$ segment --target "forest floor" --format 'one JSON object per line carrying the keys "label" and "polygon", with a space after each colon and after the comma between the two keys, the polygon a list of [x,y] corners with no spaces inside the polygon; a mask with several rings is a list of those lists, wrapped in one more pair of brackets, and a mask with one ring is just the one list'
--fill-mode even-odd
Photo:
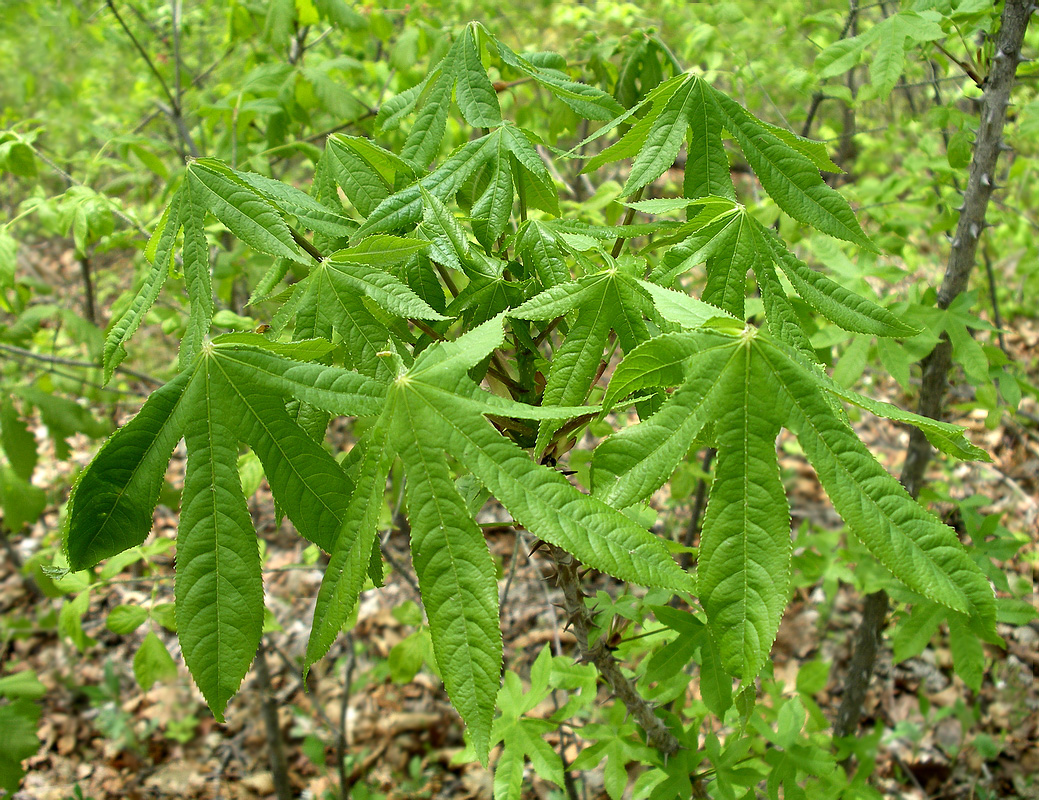
{"label": "forest floor", "polygon": [[[173,549],[153,559],[153,574],[127,572],[93,590],[82,624],[87,639],[82,653],[57,628],[62,598],[39,597],[6,557],[0,560],[0,665],[6,673],[32,669],[45,685],[39,754],[30,759],[19,800],[65,800],[69,798],[253,798],[274,796],[264,709],[274,707],[293,793],[307,798],[340,797],[337,748],[347,755],[344,773],[359,799],[381,792],[389,798],[491,798],[492,774],[477,765],[452,763],[462,748],[461,725],[437,679],[425,668],[407,682],[393,682],[410,648],[394,648],[414,633],[408,604],[417,601],[405,534],[389,535],[383,548],[392,566],[385,587],[362,594],[356,625],[311,672],[306,687],[299,671],[322,569],[306,565],[303,544],[287,521],[279,522],[264,483],[250,502],[258,533],[266,545],[266,600],[273,617],[263,643],[269,682],[255,665],[226,712],[226,724],[216,724],[181,665],[177,675],[142,692],[134,679],[133,659],[146,632],[155,630],[180,664],[176,635],[151,622],[129,635],[117,635],[106,628],[107,612],[117,606],[173,602]],[[887,798],[1039,797],[1039,623],[1020,627],[1000,626],[1007,650],[985,645],[989,665],[981,692],[974,694],[954,673],[947,639],[940,635],[919,656],[893,666],[888,640],[865,706],[864,731],[879,723],[889,729],[879,744],[874,784]],[[1039,551],[1039,408],[1027,397],[1020,416],[989,429],[979,411],[950,419],[970,428],[970,439],[993,455],[992,464],[933,465],[932,473],[955,497],[980,496],[984,513],[1000,514],[1002,525],[1029,538],[1011,568],[1034,589]],[[514,571],[502,615],[506,665],[523,675],[543,646],[568,655],[576,647],[553,607],[562,597],[544,577],[550,568],[529,537],[504,526],[488,529],[488,540],[506,578]],[[813,699],[831,717],[839,703],[861,599],[843,583],[831,598],[818,589],[799,590],[784,619],[773,653],[774,675],[793,691],[801,664],[820,659],[831,664],[825,688]],[[809,466],[789,447],[780,450],[795,519],[831,529],[840,526]],[[905,450],[906,432],[865,415],[855,426],[885,466],[897,475]],[[75,440],[71,461],[57,462],[39,430],[42,462],[35,481],[49,488],[67,486],[71,473],[85,466],[97,443]],[[33,529],[13,538],[24,558],[57,545],[60,510],[56,504]],[[1031,365],[1039,348],[1039,328],[1029,319],[1011,323],[1006,343],[1012,360]],[[661,495],[658,532],[674,536],[688,525],[691,502],[673,503]],[[905,405],[900,388],[887,377],[875,374],[871,394]],[[159,506],[153,536],[174,539],[177,523],[175,511]],[[600,774],[586,773],[580,800],[606,798]],[[529,798],[566,797],[562,791],[534,777],[526,784]],[[571,762],[582,745],[578,736],[549,742]],[[174,457],[168,478],[175,487],[182,478],[183,448]],[[493,503],[484,509],[481,523],[508,519]],[[624,588],[601,576],[591,582],[614,594]],[[952,505],[935,509],[955,525]],[[348,443],[347,426],[330,434]]]}

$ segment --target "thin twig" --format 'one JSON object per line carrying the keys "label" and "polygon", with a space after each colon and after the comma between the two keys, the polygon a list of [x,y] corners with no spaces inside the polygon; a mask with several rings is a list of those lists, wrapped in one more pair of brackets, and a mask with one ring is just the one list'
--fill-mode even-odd
{"label": "thin twig", "polygon": [[346,751],[348,743],[347,731],[348,713],[353,673],[355,666],[355,656],[353,638],[348,632],[344,637],[344,641],[346,649],[346,661],[344,667],[344,689],[341,704],[338,735],[336,748],[338,772],[340,780],[340,800],[349,800],[352,785],[346,767]]}
{"label": "thin twig", "polygon": [[[700,530],[701,519],[706,505],[707,491],[706,477],[717,452],[715,448],[711,447],[706,449],[701,462],[701,471],[705,474],[698,479],[690,521],[683,541],[684,547],[691,548],[697,534]],[[680,565],[687,570],[692,566],[692,553],[683,551],[680,556]]]}
{"label": "thin twig", "polygon": [[[42,354],[4,343],[0,343],[0,349],[15,355],[45,363],[56,364],[81,368],[102,369],[100,365],[90,362]],[[144,373],[120,366],[115,370],[156,386],[163,386],[164,382]]]}
{"label": "thin twig", "polygon": [[174,109],[178,108],[177,100],[147,52],[127,25],[112,0],[106,0],[106,4],[113,14],[121,27],[158,82],[163,92]]}
{"label": "thin twig", "polygon": [[[619,257],[626,239],[622,236],[618,236],[611,251],[611,257],[615,258]],[[623,218],[620,224],[623,227],[631,224],[636,212],[634,208],[629,206],[626,210]],[[631,202],[639,202],[644,192],[645,188],[644,186],[637,190],[634,194]]]}
{"label": "thin twig", "polygon": [[997,337],[1000,348],[1005,354],[1009,355],[1005,339],[1004,328],[997,292],[997,287],[992,260],[987,248],[982,247],[981,252],[985,267],[988,280],[990,296],[993,309],[994,324],[997,330]]}

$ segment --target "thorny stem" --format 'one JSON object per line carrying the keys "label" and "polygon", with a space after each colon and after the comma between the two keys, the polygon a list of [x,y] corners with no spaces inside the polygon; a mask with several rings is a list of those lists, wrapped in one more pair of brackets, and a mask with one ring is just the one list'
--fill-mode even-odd
{"label": "thorny stem", "polygon": [[[1025,0],[1007,0],[1002,16],[991,73],[983,83],[986,87],[982,102],[981,117],[959,219],[943,281],[938,293],[937,306],[944,310],[968,287],[969,277],[975,265],[979,237],[986,226],[985,215],[995,183],[994,176],[999,153],[1005,148],[1002,136],[1010,94],[1015,81],[1015,70],[1022,59],[1020,51],[1033,6]],[[881,591],[867,596],[841,704],[834,727],[834,738],[848,737],[857,729],[863,702],[874,669],[877,647],[886,617],[889,602],[886,592]],[[923,373],[918,414],[935,419],[940,419],[952,361],[952,349],[947,334],[943,333],[941,341],[921,363]],[[924,473],[932,455],[931,446],[918,428],[911,431],[901,481],[911,496],[917,497],[924,481]]]}
{"label": "thorny stem", "polygon": [[585,597],[580,585],[579,572],[581,565],[573,556],[560,548],[549,544],[547,550],[555,565],[557,585],[562,589],[568,622],[573,628],[582,660],[595,665],[599,673],[645,732],[649,743],[667,757],[676,753],[683,746],[661,719],[655,715],[649,703],[639,694],[634,685],[623,673],[618,662],[602,637],[593,644],[589,642],[590,631],[594,626],[593,616],[584,603]]}

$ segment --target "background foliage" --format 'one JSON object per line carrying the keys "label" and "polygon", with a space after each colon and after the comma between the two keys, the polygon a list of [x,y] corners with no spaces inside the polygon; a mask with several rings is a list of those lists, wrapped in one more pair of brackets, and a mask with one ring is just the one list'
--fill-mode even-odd
{"label": "background foliage", "polygon": [[[767,664],[755,690],[734,693],[725,673],[756,675],[764,659],[706,635],[701,617],[666,605],[670,594],[598,580],[595,602],[566,608],[579,637],[608,643],[625,675],[687,737],[678,756],[662,760],[620,708],[596,706],[595,671],[557,644],[525,659],[506,630],[507,669],[492,724],[484,697],[456,706],[484,739],[455,757],[462,762],[493,746],[493,795],[646,796],[857,796],[968,785],[964,770],[989,776],[969,784],[980,796],[1029,795],[1028,771],[1006,765],[1035,757],[1035,721],[994,715],[1033,620],[1036,406],[1034,349],[1036,101],[1033,65],[1020,65],[1006,141],[972,289],[943,309],[935,297],[955,231],[1002,6],[970,2],[847,4],[653,3],[377,4],[333,0],[113,3],[7,3],[0,21],[0,183],[0,328],[1,538],[21,578],[4,608],[0,719],[15,734],[0,758],[0,785],[12,791],[35,744],[33,731],[76,704],[89,706],[100,749],[160,769],[163,748],[211,748],[209,715],[193,696],[160,723],[134,718],[124,697],[185,683],[174,643],[169,536],[157,535],[91,571],[69,572],[60,545],[69,487],[97,445],[157,385],[167,397],[210,333],[280,330],[289,320],[276,303],[297,296],[315,307],[314,333],[337,326],[324,298],[370,289],[371,252],[352,252],[309,274],[293,261],[302,243],[272,222],[249,228],[214,206],[185,228],[185,255],[156,274],[157,252],[169,259],[184,207],[201,190],[237,181],[229,168],[313,190],[317,202],[282,189],[276,200],[319,249],[331,249],[359,223],[326,210],[339,185],[373,235],[396,230],[381,204],[419,173],[507,118],[537,138],[495,129],[532,218],[512,221],[477,194],[457,197],[474,239],[468,241],[432,184],[405,209],[457,278],[469,268],[467,289],[450,308],[422,274],[399,274],[416,292],[355,308],[380,326],[394,315],[432,327],[461,309],[468,329],[508,307],[536,333],[568,309],[479,280],[480,262],[516,224],[515,264],[537,264],[536,284],[549,290],[578,266],[581,291],[638,302],[642,263],[617,262],[631,280],[594,281],[592,226],[606,230],[604,251],[636,213],[633,242],[669,245],[666,229],[645,226],[689,207],[662,198],[721,195],[742,207],[649,264],[664,284],[686,271],[684,287],[739,317],[770,318],[787,282],[810,302],[805,274],[771,237],[774,227],[803,261],[892,313],[866,320],[791,296],[787,322],[802,326],[801,353],[831,367],[833,395],[848,398],[853,388],[915,409],[922,359],[946,335],[954,363],[951,411],[995,457],[994,467],[967,468],[942,460],[921,495],[973,547],[970,565],[995,585],[1001,647],[982,643],[965,621],[901,587],[831,518],[798,510],[798,458],[819,459],[806,438],[781,442],[782,475],[797,518],[790,571],[797,598],[822,621],[849,617],[817,652],[810,647],[787,679]],[[345,741],[349,697],[387,679],[406,683],[422,671],[444,678],[423,615],[400,606],[394,618],[413,632],[383,655],[359,635],[338,644],[336,668],[314,667],[319,677],[347,674],[342,720],[296,724],[288,740],[307,766],[270,743],[272,791],[285,796],[290,771],[360,795],[390,790],[436,793],[457,771],[411,760],[384,778],[370,776],[373,754]],[[847,245],[785,217],[750,133],[721,155],[724,178],[701,187],[682,180],[685,151],[656,119],[706,86],[737,100],[816,165],[857,211],[865,236],[842,220]],[[595,468],[618,481],[595,494],[621,506],[653,497],[631,516],[681,546],[727,523],[702,505],[713,474],[758,436],[770,441],[788,409],[776,408],[762,431],[740,430],[713,455],[693,430],[675,447],[668,493],[654,495],[631,463],[638,427],[597,450]],[[937,703],[921,679],[911,714],[878,701],[863,739],[833,742],[831,726],[848,659],[855,596],[882,589],[894,599],[888,641],[898,664],[947,663],[949,691]],[[277,486],[260,442],[243,434],[253,451],[225,443],[255,515],[287,516],[306,537],[307,522],[286,500],[310,484]],[[562,420],[542,419],[525,442],[590,485],[591,447],[608,431],[595,419],[573,451]],[[337,448],[369,436],[374,453],[387,437],[409,474],[428,465],[422,438],[389,419],[332,430]],[[254,599],[265,642],[308,665],[331,646],[341,620],[332,620],[307,649],[280,628],[289,621]],[[471,20],[541,70],[561,69],[601,91],[588,99],[507,67]],[[746,278],[717,280],[717,259],[742,247],[781,267],[747,295]],[[546,405],[581,405],[565,374],[532,356],[527,377],[541,376]],[[366,513],[383,531],[402,530],[400,470],[392,470],[388,504],[378,495]],[[385,361],[358,336],[344,365],[386,382]],[[524,542],[517,534],[482,570],[511,584]],[[323,563],[316,547],[278,560],[275,539],[261,541],[261,566]],[[376,485],[391,465],[357,451],[342,466]],[[68,669],[50,671],[39,662],[40,636],[67,649]],[[155,486],[160,508],[178,509],[182,474]],[[896,471],[903,454],[868,427],[865,435]],[[600,352],[614,342],[602,321],[577,316],[571,327],[595,329]],[[218,714],[238,684],[234,675],[206,696]],[[487,496],[460,480],[457,495],[472,515]],[[58,767],[59,731],[30,765]],[[739,395],[730,391],[709,417],[723,420],[739,411]],[[926,737],[952,717],[960,723],[955,744]],[[437,468],[449,476],[472,455],[458,447]],[[261,650],[257,703],[274,692]],[[588,142],[605,121],[638,106],[637,115]],[[211,281],[212,308],[199,310],[195,280]],[[187,252],[189,236],[209,251],[202,273]],[[130,637],[130,654],[106,658],[114,634]],[[407,590],[407,562],[390,565],[389,583]],[[774,626],[787,597],[775,597],[759,626]],[[587,225],[567,232],[545,223],[558,213]],[[126,570],[147,590],[139,597],[121,595]],[[839,776],[850,752],[859,764],[853,781]],[[492,84],[466,85],[474,62]],[[444,56],[457,66],[422,83]],[[426,614],[465,615],[465,608],[429,606]],[[272,391],[241,379],[243,398]],[[741,111],[729,100],[719,102],[738,128]],[[782,131],[824,140],[824,152]],[[188,527],[207,517],[185,503]],[[181,639],[187,664],[201,644]],[[584,163],[562,157],[583,142]],[[280,191],[257,176],[253,191]],[[732,220],[753,234],[731,238]],[[941,765],[932,788],[925,764]],[[453,89],[460,114],[445,113]]]}

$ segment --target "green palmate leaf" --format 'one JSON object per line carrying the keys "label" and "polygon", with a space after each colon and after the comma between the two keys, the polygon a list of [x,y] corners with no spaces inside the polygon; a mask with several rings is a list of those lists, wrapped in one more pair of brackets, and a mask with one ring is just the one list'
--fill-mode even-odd
{"label": "green palmate leaf", "polygon": [[876,251],[875,247],[862,230],[846,200],[822,181],[817,168],[808,158],[778,138],[765,126],[729,97],[712,89],[712,99],[725,127],[736,139],[762,185],[783,211],[799,221],[812,226],[826,234],[855,243],[871,251]]}
{"label": "green palmate leaf", "polygon": [[518,55],[500,41],[491,36],[481,25],[481,31],[496,47],[503,62],[528,76],[571,108],[579,115],[587,119],[605,121],[624,113],[624,109],[610,95],[595,87],[569,80],[563,73],[554,69],[543,69],[536,65],[532,61]]}
{"label": "green palmate leaf", "polygon": [[523,261],[528,270],[537,276],[538,281],[546,288],[551,288],[569,281],[571,277],[564,256],[565,245],[560,241],[557,234],[541,222],[536,220],[529,220],[520,227],[515,241],[516,253]]}
{"label": "green palmate leaf", "polygon": [[471,208],[473,230],[481,244],[489,250],[497,240],[507,229],[513,206],[513,178],[511,160],[503,144],[503,136],[498,137],[498,151],[487,164],[490,174],[486,187]]}
{"label": "green palmate leaf", "polygon": [[234,175],[262,195],[275,207],[299,220],[305,228],[333,237],[347,237],[357,227],[356,223],[343,216],[341,206],[338,208],[327,206],[295,187],[280,181],[255,173],[234,171]]}
{"label": "green palmate leaf", "polygon": [[[234,420],[226,415],[203,414],[186,420],[185,435],[188,453],[177,542],[176,613],[178,632],[185,660],[199,688],[217,719],[222,721],[227,702],[235,694],[252,661],[260,640],[263,623],[263,591],[257,542],[237,469],[238,437],[228,423]],[[213,359],[204,357],[189,392],[198,392],[197,401],[207,403],[226,390],[226,382],[215,370]]]}
{"label": "green palmate leaf", "polygon": [[[189,453],[178,542],[177,577],[177,617],[186,662],[215,713],[219,715],[240,682],[254,652],[263,620],[258,549],[238,475],[238,441],[248,441],[259,455],[277,501],[302,534],[327,550],[335,550],[337,532],[346,516],[352,485],[340,466],[287,415],[284,403],[289,395],[333,413],[371,413],[380,410],[385,393],[383,386],[361,375],[334,367],[300,362],[285,356],[322,357],[330,350],[326,342],[268,343],[258,334],[232,334],[207,347],[192,367],[154,393],[136,417],[109,440],[81,476],[70,497],[66,546],[72,569],[81,569],[142,542],[147,535],[167,464],[178,439],[185,435]],[[372,552],[370,540],[363,561],[366,569]]]}
{"label": "green palmate leaf", "polygon": [[432,85],[427,98],[412,127],[401,152],[402,158],[420,168],[425,168],[437,155],[445,132],[454,78],[452,69],[446,68]]}
{"label": "green palmate leaf", "polygon": [[344,364],[367,375],[375,375],[381,366],[378,353],[384,350],[389,338],[388,328],[377,320],[363,302],[363,295],[347,282],[339,272],[330,269],[324,262],[313,269],[305,282],[301,282],[301,299],[297,313],[296,335],[332,338],[333,331],[340,336],[344,345]]}
{"label": "green palmate leaf", "polygon": [[219,359],[215,363],[223,378],[221,405],[236,418],[236,430],[259,457],[272,492],[278,499],[280,509],[292,520],[300,534],[330,553],[334,545],[334,535],[342,522],[352,485],[342,468],[328,452],[291,419],[285,408],[284,400],[265,386],[258,371],[240,366],[241,362]]}
{"label": "green palmate leaf", "polygon": [[759,229],[760,224],[741,211],[727,228],[723,239],[707,260],[707,281],[702,294],[702,300],[726,310],[738,319],[743,319],[745,315],[746,276],[749,268],[753,267],[762,258],[764,245]]}
{"label": "green palmate leaf", "polygon": [[394,450],[403,461],[408,476],[407,487],[408,516],[411,521],[411,551],[432,635],[434,651],[447,691],[471,733],[477,753],[485,753],[489,747],[489,735],[501,668],[502,648],[498,617],[498,598],[494,564],[481,531],[472,518],[451,477],[444,451],[438,444],[448,433],[442,417],[432,413],[420,394],[404,392],[399,398],[390,439]]}
{"label": "green palmate leaf", "polygon": [[213,348],[222,363],[234,363],[254,371],[256,380],[261,383],[264,391],[271,391],[283,397],[292,397],[334,414],[345,415],[368,415],[380,413],[385,399],[385,388],[383,384],[358,373],[335,367],[291,360],[277,355],[268,348],[233,345]]}
{"label": "green palmate leaf", "polygon": [[817,385],[814,375],[773,346],[763,342],[758,351],[789,398],[791,416],[788,425],[793,429],[837,510],[854,533],[896,577],[915,592],[975,619],[983,629],[991,629],[995,619],[995,604],[992,591],[979,567],[971,560],[952,531],[910,498],[905,489],[878,464],[855,434],[813,387]]}
{"label": "green palmate leaf", "polygon": [[791,547],[789,511],[776,457],[776,439],[786,411],[774,380],[754,354],[749,340],[734,351],[717,383],[723,401],[715,405],[718,457],[704,521],[697,573],[698,592],[725,669],[745,682],[751,682],[763,665],[771,649],[789,593]]}
{"label": "green palmate leaf", "polygon": [[367,238],[350,247],[334,252],[330,258],[338,261],[381,268],[386,268],[407,261],[410,257],[427,249],[430,244],[424,240],[386,235],[376,235]]}
{"label": "green palmate leaf", "polygon": [[455,45],[450,56],[456,84],[455,97],[458,107],[466,121],[474,127],[492,127],[502,124],[501,112],[496,93],[481,62],[478,44],[476,39],[477,25],[470,24]]}
{"label": "green palmate leaf", "polygon": [[107,441],[73,487],[69,501],[65,537],[69,565],[74,570],[85,569],[106,558],[142,543],[152,528],[152,515],[174,447],[180,439],[187,416],[184,406],[184,392],[191,375],[183,373],[153,393],[137,415]]}
{"label": "green palmate leaf", "polygon": [[103,354],[103,379],[106,384],[111,378],[115,369],[125,357],[126,353],[124,345],[134,334],[158,296],[168,276],[173,257],[175,243],[182,224],[182,205],[186,190],[181,190],[175,194],[163,214],[148,246],[148,254],[152,264],[141,287],[128,308],[112,326],[106,338]]}
{"label": "green palmate leaf", "polygon": [[764,232],[762,238],[772,252],[774,260],[783,270],[800,296],[822,314],[836,324],[850,331],[879,336],[905,337],[917,334],[919,330],[899,320],[894,314],[836,283],[808,266],[794,255],[770,233]]}
{"label": "green palmate leaf", "polygon": [[543,736],[555,727],[551,721],[523,716],[549,694],[547,676],[550,666],[546,648],[539,656],[532,671],[532,684],[529,692],[524,693],[521,681],[514,672],[507,671],[498,694],[498,704],[503,714],[495,720],[491,740],[504,744],[494,770],[494,800],[521,800],[525,761],[529,759],[537,775],[563,787],[562,763]]}
{"label": "green palmate leaf", "polygon": [[393,191],[397,175],[413,176],[413,169],[407,163],[376,146],[367,140],[336,133],[328,138],[322,161],[334,181],[343,191],[349,201],[362,216],[366,216]]}
{"label": "green palmate leaf", "polygon": [[735,201],[735,189],[732,182],[728,158],[721,139],[722,124],[710,101],[710,86],[704,81],[696,77],[692,82],[687,107],[687,119],[691,130],[682,192],[688,199],[714,195]]}
{"label": "green palmate leaf", "polygon": [[672,323],[688,329],[695,329],[720,318],[738,321],[736,317],[715,306],[697,299],[678,291],[674,291],[648,281],[640,281],[640,286],[651,296],[655,308],[662,318]]}
{"label": "green palmate leaf", "polygon": [[[729,363],[734,357],[730,341],[721,337],[700,336],[685,341],[703,349],[686,353],[680,362],[684,383],[661,409],[640,424],[623,429],[606,440],[596,449],[593,460],[593,493],[615,507],[624,508],[646,499],[664,484],[688,452],[693,441],[704,425],[711,421],[724,400],[723,395],[732,388],[721,377],[729,372]],[[633,365],[645,364],[659,338],[632,353],[625,363],[631,360]],[[610,382],[610,397],[614,392],[614,382]],[[618,377],[623,386],[624,375]]]}
{"label": "green palmate leaf", "polygon": [[[735,206],[731,210],[724,212],[707,222],[704,226],[695,228],[687,238],[670,248],[664,255],[660,263],[649,275],[650,280],[663,286],[671,286],[677,277],[697,265],[717,255],[724,256],[728,254],[728,262],[732,263],[732,254],[736,252],[738,243],[749,227],[749,221],[745,210],[740,206]],[[749,268],[750,264],[744,261],[745,266]]]}
{"label": "green palmate leaf", "polygon": [[[965,429],[960,426],[936,420],[903,410],[891,404],[866,397],[840,384],[808,362],[801,360],[801,365],[812,374],[819,386],[842,400],[869,411],[876,416],[911,425],[921,430],[939,451],[965,460],[977,460],[988,461],[991,457],[985,452],[967,440]],[[795,360],[799,360],[797,354],[788,352],[788,356]]]}
{"label": "green palmate leaf", "polygon": [[386,100],[380,105],[376,118],[376,123],[383,132],[397,129],[404,117],[412,112],[431,81],[440,76],[443,65],[442,61],[431,67],[424,78],[417,84]]}
{"label": "green palmate leaf", "polygon": [[525,131],[510,125],[506,125],[501,128],[502,144],[522,167],[523,171],[539,190],[538,202],[531,202],[535,198],[527,197],[529,203],[555,216],[559,215],[558,197],[554,182],[545,164],[531,140],[530,135]]}
{"label": "green palmate leaf", "polygon": [[255,250],[274,256],[300,260],[304,259],[285,222],[272,204],[225,165],[213,159],[199,159],[188,167],[188,179],[194,204],[210,212],[236,236]]}
{"label": "green palmate leaf", "polygon": [[695,96],[692,92],[698,80],[692,79],[681,85],[667,101],[648,129],[646,137],[635,158],[627,181],[622,192],[628,196],[662,175],[674,163],[689,128],[689,118],[695,105]]}
{"label": "green palmate leaf", "polygon": [[[605,408],[628,393],[659,384],[680,386],[652,417],[607,439],[596,451],[592,463],[595,493],[620,506],[639,501],[662,484],[684,456],[707,421],[713,421],[720,461],[711,492],[700,558],[698,588],[726,668],[747,681],[760,669],[776,631],[788,584],[789,522],[775,460],[775,438],[781,424],[793,429],[839,513],[879,560],[907,587],[970,617],[972,628],[991,637],[996,607],[987,581],[950,530],[922,508],[877,463],[839,415],[827,394],[848,394],[808,364],[800,354],[759,334],[730,335],[702,332],[660,335],[631,352],[617,369],[605,399]],[[938,434],[956,441],[952,431],[943,428]],[[925,431],[935,423],[920,422]]]}
{"label": "green palmate leaf", "polygon": [[370,298],[387,312],[399,317],[438,320],[447,319],[431,307],[395,276],[368,264],[349,251],[340,251],[329,256],[324,263],[329,279],[347,290],[362,293]]}
{"label": "green palmate leaf", "polygon": [[799,319],[772,264],[764,260],[755,265],[755,272],[763,303],[768,330],[775,338],[796,348],[812,361],[818,360],[810,340]]}
{"label": "green palmate leaf", "polygon": [[[568,549],[587,565],[629,581],[686,589],[690,582],[654,536],[602,502],[578,493],[559,473],[533,462],[529,455],[499,433],[483,415],[552,416],[553,410],[526,406],[483,392],[466,373],[503,341],[502,318],[495,318],[453,342],[440,342],[423,351],[410,369],[387,381],[385,404],[368,440],[357,483],[322,586],[308,657],[308,664],[326,652],[357,599],[389,465],[379,460],[391,449],[402,460],[408,483],[409,513],[417,538],[412,545],[426,600],[437,661],[452,696],[469,725],[480,756],[485,759],[500,664],[493,571],[487,550],[454,484],[444,453],[469,466],[476,478],[534,535]],[[321,405],[321,398],[310,395],[305,400]],[[560,409],[555,414],[570,414],[580,409]],[[467,651],[472,662],[456,656]]]}
{"label": "green palmate leaf", "polygon": [[[581,172],[591,172],[608,163],[636,156],[642,148],[652,128],[674,94],[686,85],[686,76],[680,74],[655,88],[645,100],[627,114],[632,114],[644,105],[650,105],[649,109],[644,116],[633,124],[619,140],[588,160]],[[602,133],[585,140],[584,145]],[[610,129],[610,124],[603,128]]]}
{"label": "green palmate leaf", "polygon": [[421,221],[423,204],[422,195],[423,189],[444,202],[451,196],[484,164],[497,153],[500,130],[462,145],[436,170],[409,187],[389,196],[378,205],[354,236],[358,239],[373,234],[411,227]]}
{"label": "green palmate leaf", "polygon": [[[543,405],[578,405],[584,401],[597,371],[611,330],[616,331],[622,349],[627,352],[650,336],[643,318],[652,310],[652,301],[635,276],[636,263],[622,260],[609,269],[582,278],[575,283],[561,284],[547,290],[509,313],[516,318],[534,320],[550,320],[576,309],[577,315],[562,346],[555,353],[542,400]],[[545,421],[540,427],[535,452],[541,454],[560,425]]]}
{"label": "green palmate leaf", "polygon": [[344,520],[337,533],[335,543],[318,595],[310,639],[307,646],[304,671],[325,655],[337,637],[355,605],[366,578],[378,517],[384,501],[386,479],[392,458],[386,446],[386,423],[380,420],[373,428],[364,445],[364,449],[356,475],[356,487],[349,501]]}
{"label": "green palmate leaf", "polygon": [[201,188],[197,193],[190,181],[184,195],[181,214],[184,236],[182,251],[185,282],[190,301],[190,312],[186,332],[180,348],[180,365],[182,369],[188,366],[200,350],[205,335],[209,332],[214,309],[208,242],[205,235],[204,222],[206,214],[205,197],[207,190]]}

